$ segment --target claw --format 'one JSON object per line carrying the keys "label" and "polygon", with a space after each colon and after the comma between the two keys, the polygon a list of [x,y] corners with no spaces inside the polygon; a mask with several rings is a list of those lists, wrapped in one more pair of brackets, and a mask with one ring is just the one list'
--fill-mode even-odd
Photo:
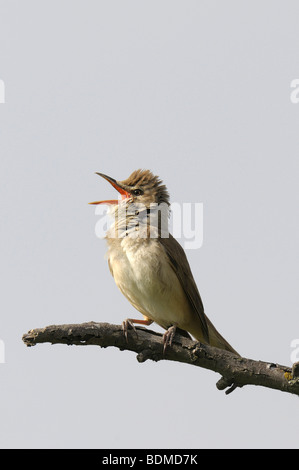
{"label": "claw", "polygon": [[163,338],[163,354],[165,354],[166,349],[168,345],[171,346],[172,344],[173,339],[175,335],[176,329],[176,325],[172,325],[174,326],[169,327],[167,331],[164,333]]}
{"label": "claw", "polygon": [[127,319],[122,322],[122,329],[127,342],[128,342],[128,327],[132,329],[133,329],[136,334],[137,338],[138,337],[138,333],[137,332],[134,323],[129,319]]}

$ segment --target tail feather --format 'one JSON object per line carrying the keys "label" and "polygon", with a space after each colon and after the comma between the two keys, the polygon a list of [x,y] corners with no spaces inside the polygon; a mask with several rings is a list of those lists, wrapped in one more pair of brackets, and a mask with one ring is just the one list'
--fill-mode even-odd
{"label": "tail feather", "polygon": [[209,333],[209,344],[212,346],[225,350],[229,351],[239,356],[240,356],[238,352],[228,343],[216,329],[210,320],[206,317]]}
{"label": "tail feather", "polygon": [[[206,315],[206,321],[208,328],[209,335],[209,339],[208,344],[215,347],[231,352],[239,356],[241,356],[223,337],[216,329]],[[202,331],[201,326],[198,322],[192,324],[192,328],[189,328],[188,330],[194,338],[201,342],[205,343],[207,342],[204,338]]]}

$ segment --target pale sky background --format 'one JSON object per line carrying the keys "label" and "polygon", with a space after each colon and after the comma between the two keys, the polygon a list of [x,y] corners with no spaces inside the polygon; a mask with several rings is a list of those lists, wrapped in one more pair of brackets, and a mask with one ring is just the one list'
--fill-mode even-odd
{"label": "pale sky background", "polygon": [[1,310],[0,339],[5,342],[6,364],[0,364],[0,448],[282,448],[299,447],[299,397],[259,387],[247,387],[228,396],[216,389],[218,374],[191,366],[167,362],[138,364],[134,354],[109,348],[40,345],[27,349],[20,339],[29,329],[57,323],[79,323],[91,320],[118,323],[136,313],[115,286],[104,257],[106,245],[94,235],[97,218],[89,201],[114,197],[114,189],[94,174],[96,170],[121,180],[138,168],[149,168],[166,182],[173,201],[204,203],[204,242],[201,249],[186,252],[208,315],[227,340],[245,357],[290,365],[291,341],[299,337],[299,242],[298,186],[299,106],[290,102],[290,82],[299,76],[299,5],[297,1],[270,1],[84,0],[0,0],[0,77],[6,85],[6,104],[0,104],[1,238]]}

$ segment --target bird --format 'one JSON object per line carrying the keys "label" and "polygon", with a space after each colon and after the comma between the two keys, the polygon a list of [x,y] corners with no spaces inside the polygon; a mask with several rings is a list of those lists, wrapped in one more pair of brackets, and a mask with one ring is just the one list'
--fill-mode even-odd
{"label": "bird", "polygon": [[120,199],[113,199],[90,202],[94,205],[106,204],[113,221],[105,236],[108,247],[107,257],[110,271],[118,288],[136,310],[142,314],[143,318],[128,318],[124,320],[122,326],[125,335],[128,339],[128,329],[132,328],[136,331],[135,324],[149,326],[154,322],[165,330],[163,335],[164,353],[168,346],[171,347],[174,336],[178,333],[201,342],[239,355],[235,349],[220,334],[206,315],[201,297],[192,273],[185,251],[179,243],[169,232],[167,227],[170,209],[170,198],[167,188],[161,179],[149,170],[137,169],[127,179],[119,181],[102,173],[96,173],[112,185],[120,195]]}

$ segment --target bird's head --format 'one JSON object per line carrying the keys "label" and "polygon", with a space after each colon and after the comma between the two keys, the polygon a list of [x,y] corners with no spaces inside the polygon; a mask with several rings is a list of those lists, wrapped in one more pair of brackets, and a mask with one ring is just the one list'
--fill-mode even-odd
{"label": "bird's head", "polygon": [[[151,204],[158,204],[165,203],[169,206],[169,195],[166,187],[159,178],[158,176],[153,175],[150,170],[142,170],[140,169],[133,172],[126,180],[118,181],[102,173],[95,173],[107,180],[121,195],[121,199],[125,200],[129,203],[142,204],[147,208],[149,208]],[[89,204],[118,204],[120,200],[116,199],[117,200],[105,200],[92,202]]]}

